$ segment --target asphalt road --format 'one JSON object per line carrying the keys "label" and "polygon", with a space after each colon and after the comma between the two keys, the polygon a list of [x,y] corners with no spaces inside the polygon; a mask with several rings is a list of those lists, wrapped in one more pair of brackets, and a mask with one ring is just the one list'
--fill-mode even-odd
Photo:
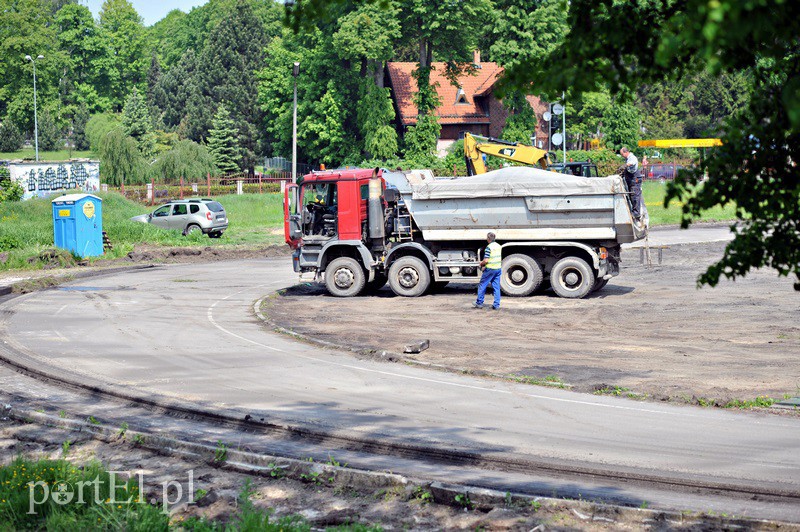
{"label": "asphalt road", "polygon": [[[655,403],[641,403],[614,397],[583,395],[567,391],[482,379],[373,360],[359,360],[351,354],[311,346],[267,330],[253,308],[262,297],[297,281],[288,259],[167,266],[71,283],[58,289],[21,296],[3,305],[5,343],[49,370],[148,397],[157,395],[230,412],[247,413],[277,423],[311,427],[335,434],[478,452],[484,455],[565,464],[678,479],[689,478],[728,484],[800,492],[800,419],[755,413],[732,412]],[[800,507],[772,507],[768,502],[754,501],[720,504],[688,494],[662,503],[687,509],[725,511],[761,517],[800,521]],[[650,240],[667,245],[692,237],[688,232],[655,231]],[[705,231],[701,238],[725,238],[726,227]],[[336,320],[334,305],[321,319]],[[374,323],[377,334],[393,323]],[[632,486],[625,496],[632,500],[638,496]]]}

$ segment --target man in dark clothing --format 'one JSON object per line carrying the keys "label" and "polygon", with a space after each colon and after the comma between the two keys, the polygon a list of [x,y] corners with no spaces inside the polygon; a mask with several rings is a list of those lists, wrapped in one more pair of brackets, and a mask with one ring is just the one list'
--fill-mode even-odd
{"label": "man in dark clothing", "polygon": [[628,190],[630,192],[631,212],[634,219],[639,220],[641,216],[642,192],[641,187],[642,177],[638,170],[638,160],[635,155],[628,150],[628,148],[623,146],[620,150],[620,154],[626,158],[625,169],[623,173]]}

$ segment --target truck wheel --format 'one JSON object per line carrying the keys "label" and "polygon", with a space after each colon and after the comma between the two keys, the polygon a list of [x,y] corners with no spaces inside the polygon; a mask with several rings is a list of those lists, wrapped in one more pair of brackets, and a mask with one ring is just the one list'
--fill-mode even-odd
{"label": "truck wheel", "polygon": [[399,259],[391,265],[389,272],[389,283],[391,288],[395,294],[406,297],[417,297],[423,295],[427,290],[430,284],[430,272],[427,265],[419,258],[412,256],[407,256]]}
{"label": "truck wheel", "polygon": [[607,285],[608,281],[608,279],[597,279],[593,287],[592,292],[594,292],[598,291],[602,289]]}
{"label": "truck wheel", "polygon": [[358,295],[364,288],[366,279],[366,275],[362,267],[355,259],[348,257],[340,257],[330,262],[326,268],[324,277],[326,286],[331,295],[339,297],[350,297]]}
{"label": "truck wheel", "polygon": [[501,290],[504,295],[521,297],[530,295],[538,289],[542,282],[543,278],[543,273],[539,264],[530,256],[523,254],[512,254],[502,260]]}
{"label": "truck wheel", "polygon": [[583,298],[591,292],[595,283],[595,276],[591,267],[582,259],[570,256],[561,259],[553,266],[550,276],[552,288],[558,296],[566,298]]}

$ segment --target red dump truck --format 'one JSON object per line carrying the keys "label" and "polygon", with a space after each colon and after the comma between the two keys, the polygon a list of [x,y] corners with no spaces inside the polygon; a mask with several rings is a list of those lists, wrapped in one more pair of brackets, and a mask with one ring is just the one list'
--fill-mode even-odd
{"label": "red dump truck", "polygon": [[427,170],[391,172],[379,169],[353,169],[312,172],[287,187],[284,200],[285,240],[293,248],[293,269],[304,277],[323,282],[333,296],[354,296],[383,287],[387,282],[395,294],[412,298],[450,283],[477,283],[480,278],[479,264],[487,232],[494,231],[503,251],[501,288],[509,296],[528,296],[548,285],[561,297],[581,298],[601,288],[620,271],[620,244],[645,237],[647,226],[632,219],[627,191],[620,176],[590,179],[531,168],[513,167],[468,177],[437,179]]}

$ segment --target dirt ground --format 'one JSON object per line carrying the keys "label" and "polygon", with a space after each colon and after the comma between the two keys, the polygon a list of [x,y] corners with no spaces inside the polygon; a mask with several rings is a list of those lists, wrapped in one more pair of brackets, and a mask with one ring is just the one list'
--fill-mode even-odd
{"label": "dirt ground", "polygon": [[[0,420],[0,466],[8,464],[16,457],[56,459],[64,458],[80,466],[98,460],[107,470],[120,472],[121,484],[127,480],[126,471],[135,477],[141,471],[145,496],[152,504],[164,501],[163,484],[172,481],[180,482],[184,499],[170,507],[172,524],[179,527],[182,520],[192,516],[200,516],[226,523],[237,510],[237,500],[248,479],[252,484],[252,500],[257,508],[274,510],[273,516],[300,515],[316,530],[356,523],[379,526],[382,530],[599,530],[639,530],[649,527],[663,530],[673,528],[661,513],[655,512],[618,511],[615,507],[600,506],[584,501],[537,500],[534,504],[516,504],[468,509],[434,503],[419,492],[397,488],[358,491],[352,488],[323,485],[287,478],[255,477],[227,470],[224,466],[212,465],[203,461],[161,455],[142,448],[123,438],[113,444],[93,440],[89,434],[31,424],[23,424],[4,418]],[[682,530],[710,530],[719,525],[717,518],[698,514],[675,526]],[[196,503],[188,504],[190,471]],[[64,456],[61,445],[70,440],[68,455]],[[757,529],[776,528],[762,523]],[[167,495],[175,500],[175,489]]]}
{"label": "dirt ground", "polygon": [[763,395],[777,399],[800,394],[800,294],[793,289],[792,282],[770,270],[755,272],[736,282],[722,281],[716,288],[696,288],[696,276],[722,255],[724,243],[673,246],[664,250],[663,263],[649,268],[639,263],[639,250],[623,251],[622,272],[603,289],[583,301],[558,298],[551,291],[528,298],[503,297],[500,311],[471,309],[476,288],[466,285],[450,285],[441,292],[419,298],[395,297],[387,286],[376,295],[344,299],[329,297],[321,284],[304,284],[269,300],[265,313],[277,325],[318,339],[369,350],[402,352],[405,345],[416,340],[430,339],[430,348],[413,359],[469,372],[561,381],[578,391],[589,392],[600,390],[650,399],[723,405],[735,400],[750,400]]}

